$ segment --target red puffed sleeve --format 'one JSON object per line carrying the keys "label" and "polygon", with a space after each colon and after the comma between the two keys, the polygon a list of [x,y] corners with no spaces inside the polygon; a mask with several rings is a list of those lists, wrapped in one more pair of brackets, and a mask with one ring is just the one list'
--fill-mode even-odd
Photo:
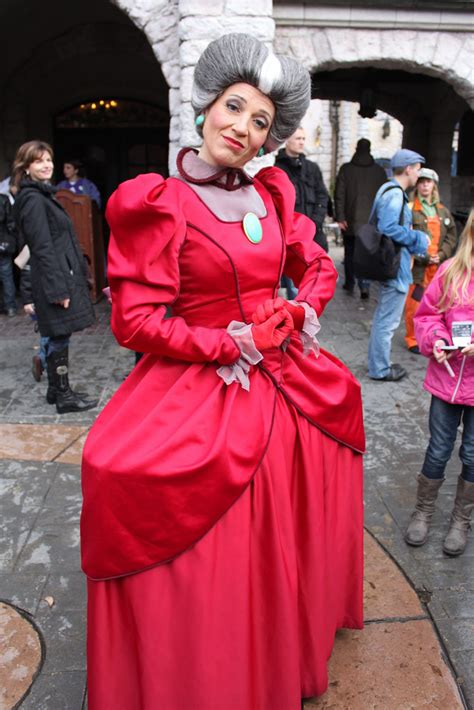
{"label": "red puffed sleeve", "polygon": [[108,276],[112,299],[112,330],[119,343],[132,350],[194,362],[216,361],[225,365],[238,360],[240,351],[225,329],[190,326],[180,317],[165,318],[166,310],[178,297],[180,281],[179,268],[179,255],[186,238],[186,223],[180,207],[179,191],[159,175],[147,174],[121,184],[108,202],[106,215],[111,231],[108,255]]}
{"label": "red puffed sleeve", "polygon": [[262,183],[270,193],[280,218],[285,238],[287,250],[285,266],[283,270],[294,282],[298,288],[297,300],[307,302],[315,311],[319,317],[322,313],[326,304],[334,295],[337,278],[337,272],[332,260],[320,246],[314,241],[315,225],[309,218],[294,211],[295,201],[295,190],[286,173],[277,167],[268,167],[258,172],[256,179]]}

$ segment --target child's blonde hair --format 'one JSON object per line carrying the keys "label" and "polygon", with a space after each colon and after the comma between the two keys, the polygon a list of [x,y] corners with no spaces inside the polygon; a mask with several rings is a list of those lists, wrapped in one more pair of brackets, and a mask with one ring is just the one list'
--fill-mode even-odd
{"label": "child's blonde hair", "polygon": [[460,236],[457,252],[444,272],[442,277],[443,283],[443,291],[438,306],[441,312],[448,310],[453,304],[456,301],[464,303],[469,301],[468,289],[472,273],[472,262],[474,258],[474,207],[470,212],[464,228]]}

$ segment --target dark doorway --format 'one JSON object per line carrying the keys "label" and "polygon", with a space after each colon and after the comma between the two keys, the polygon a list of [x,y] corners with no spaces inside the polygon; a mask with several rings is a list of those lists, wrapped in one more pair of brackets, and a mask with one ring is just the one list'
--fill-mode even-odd
{"label": "dark doorway", "polygon": [[160,108],[143,102],[115,99],[99,99],[94,101],[85,102],[56,116],[55,121],[54,140],[57,181],[63,179],[62,168],[64,162],[76,158],[81,160],[85,169],[86,176],[96,184],[99,189],[104,204],[111,194],[122,181],[132,178],[141,173],[156,172],[166,177],[168,168],[168,115]]}

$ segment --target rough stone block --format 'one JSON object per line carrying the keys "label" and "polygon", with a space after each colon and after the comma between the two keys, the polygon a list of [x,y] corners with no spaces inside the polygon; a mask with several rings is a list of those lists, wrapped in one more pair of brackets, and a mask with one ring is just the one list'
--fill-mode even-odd
{"label": "rough stone block", "polygon": [[171,142],[175,142],[179,141],[181,129],[181,119],[179,113],[171,116],[169,134],[169,138]]}
{"label": "rough stone block", "polygon": [[365,44],[366,39],[363,31],[353,31],[349,32],[345,29],[339,28],[332,28],[326,32],[333,59],[338,62],[347,63],[355,61],[359,58],[360,52],[359,48]]}
{"label": "rough stone block", "polygon": [[[249,22],[247,17],[237,16],[223,16],[221,17],[186,17],[181,20],[179,27],[179,36],[181,41],[205,39],[208,44],[211,40],[231,32],[248,32],[249,28]],[[274,34],[274,22],[272,18],[264,17],[254,24],[252,28],[252,33],[259,39],[263,41],[272,41]]]}
{"label": "rough stone block", "polygon": [[194,69],[193,65],[182,69],[181,73],[180,90],[180,95],[181,101],[186,102],[191,101],[192,89],[193,85]]}
{"label": "rough stone block", "polygon": [[205,39],[199,40],[189,40],[181,43],[179,52],[180,58],[181,67],[196,65],[197,61],[209,42],[209,41]]}
{"label": "rough stone block", "polygon": [[140,27],[144,28],[151,18],[157,14],[163,14],[170,10],[172,7],[177,5],[177,0],[172,0],[172,3],[165,0],[115,0],[115,4],[119,7]]}
{"label": "rough stone block", "polygon": [[146,33],[152,43],[160,41],[171,34],[176,34],[178,26],[178,17],[173,14],[162,14],[150,21],[146,27]]}
{"label": "rough stone block", "polygon": [[418,32],[417,35],[416,44],[412,55],[414,60],[420,67],[430,65],[434,55],[438,50],[438,37],[436,33],[428,32]]}
{"label": "rough stone block", "polygon": [[290,54],[304,65],[308,67],[312,66],[314,63],[314,52],[310,33],[301,33],[297,38],[293,38],[290,42]]}
{"label": "rough stone block", "polygon": [[312,42],[314,50],[314,55],[313,66],[315,69],[322,65],[331,64],[333,60],[332,53],[332,49],[325,29],[319,29],[312,34]]}
{"label": "rough stone block", "polygon": [[381,40],[381,34],[379,30],[357,30],[354,41],[357,51],[359,60],[366,61],[380,60],[380,58],[386,56],[386,50]]}
{"label": "rough stone block", "polygon": [[226,0],[225,9],[226,13],[230,14],[252,16],[272,16],[272,0]]}
{"label": "rough stone block", "polygon": [[203,16],[201,15],[209,16],[222,15],[224,12],[224,0],[180,0],[179,6],[179,10],[181,18],[188,16]]}
{"label": "rough stone block", "polygon": [[275,53],[285,55],[291,55],[291,36],[285,31],[281,28],[277,27],[275,32],[274,49]]}
{"label": "rough stone block", "polygon": [[176,34],[170,34],[170,35],[152,44],[152,48],[156,57],[157,57],[160,63],[166,61],[178,61],[179,55],[179,40]]}
{"label": "rough stone block", "polygon": [[170,175],[175,175],[177,171],[176,168],[176,159],[179,151],[181,147],[180,143],[172,141],[169,146],[169,151],[168,166]]}
{"label": "rough stone block", "polygon": [[[437,67],[453,67],[460,52],[463,47],[464,35],[459,34],[457,35],[450,33],[438,33],[438,42],[437,49],[434,53],[432,60],[432,64]],[[471,66],[472,68],[473,59],[471,54]]]}
{"label": "rough stone block", "polygon": [[179,113],[180,109],[181,100],[180,95],[180,89],[170,89],[169,94],[169,110],[172,115]]}
{"label": "rough stone block", "polygon": [[170,60],[161,63],[161,69],[168,85],[171,88],[178,88],[180,80],[180,67],[178,62],[174,60]]}
{"label": "rough stone block", "polygon": [[184,146],[196,146],[201,144],[202,140],[196,131],[194,122],[195,118],[194,110],[189,102],[185,102],[181,106],[180,114],[181,118],[180,144]]}

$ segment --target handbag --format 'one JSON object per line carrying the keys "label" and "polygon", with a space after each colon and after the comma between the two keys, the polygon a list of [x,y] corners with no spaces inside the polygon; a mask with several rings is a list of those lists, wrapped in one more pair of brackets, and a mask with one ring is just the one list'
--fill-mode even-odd
{"label": "handbag", "polygon": [[[359,228],[355,236],[354,255],[353,261],[356,278],[378,281],[385,281],[396,278],[400,267],[401,255],[401,245],[397,244],[389,237],[379,232],[376,227],[373,220],[375,211],[374,209],[368,223]],[[404,199],[398,223],[403,227],[404,219]],[[398,185],[392,185],[385,190],[382,195],[393,189],[399,189],[403,191]]]}

